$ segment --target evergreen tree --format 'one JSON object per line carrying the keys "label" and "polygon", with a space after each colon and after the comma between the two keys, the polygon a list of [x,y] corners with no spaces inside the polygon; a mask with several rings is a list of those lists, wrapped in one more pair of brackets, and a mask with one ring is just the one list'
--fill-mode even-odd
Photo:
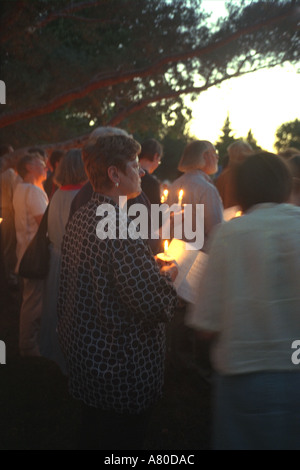
{"label": "evergreen tree", "polygon": [[254,151],[260,151],[263,149],[257,144],[257,140],[254,137],[252,130],[250,129],[247,135],[246,140],[251,146],[252,147]]}
{"label": "evergreen tree", "polygon": [[227,155],[227,149],[229,145],[238,140],[239,139],[235,138],[233,129],[231,127],[230,119],[228,114],[225,121],[223,128],[221,130],[222,133],[219,139],[215,144],[215,146],[219,154],[220,158],[220,165],[222,165],[224,157]]}

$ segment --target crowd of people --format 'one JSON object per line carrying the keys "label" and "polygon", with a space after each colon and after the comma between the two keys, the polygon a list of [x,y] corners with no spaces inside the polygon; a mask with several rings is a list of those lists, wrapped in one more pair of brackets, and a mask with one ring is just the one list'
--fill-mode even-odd
{"label": "crowd of people", "polygon": [[[168,204],[177,203],[179,190],[184,192],[183,204],[191,204],[193,231],[197,226],[197,204],[204,204],[204,252],[208,254],[208,263],[199,281],[197,302],[192,305],[179,300],[174,284],[179,270],[175,262],[160,263],[156,256],[162,249],[162,240],[135,238],[119,236],[125,227],[128,234],[132,219],[123,215],[120,198],[126,196],[129,207],[136,202],[145,205],[150,222],[152,204],[161,204],[163,186],[153,174],[163,159],[163,148],[157,140],[149,139],[140,143],[122,129],[101,126],[93,131],[84,147],[67,151],[55,150],[48,156],[42,148],[34,147],[19,155],[8,145],[0,146],[1,224],[1,285],[11,289],[19,287],[22,293],[19,328],[19,350],[21,356],[43,356],[55,362],[68,378],[70,394],[82,404],[82,418],[77,449],[138,449],[142,447],[152,409],[162,394],[168,325],[181,312],[180,329],[193,337],[193,342],[205,340],[210,347],[213,384],[214,433],[212,447],[218,449],[300,449],[300,408],[297,397],[300,381],[300,371],[291,360],[293,342],[300,339],[300,323],[298,317],[300,309],[300,150],[288,149],[280,155],[254,151],[247,142],[237,141],[228,147],[228,165],[217,178],[219,155],[210,141],[193,140],[186,146],[178,166],[181,176],[168,186]],[[23,256],[36,233],[43,216],[47,218],[50,258],[49,270],[46,279],[19,278],[18,270]],[[105,226],[110,206],[114,209],[117,236],[110,236],[110,227],[106,226],[107,237],[98,237],[99,224]],[[242,215],[225,223],[223,210],[238,207]]]}

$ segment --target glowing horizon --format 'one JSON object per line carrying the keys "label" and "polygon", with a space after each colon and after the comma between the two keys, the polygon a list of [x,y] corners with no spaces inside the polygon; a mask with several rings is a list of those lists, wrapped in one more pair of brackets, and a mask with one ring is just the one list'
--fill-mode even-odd
{"label": "glowing horizon", "polygon": [[[240,77],[230,79],[219,86],[210,89],[200,94],[198,99],[193,103],[186,97],[189,106],[193,111],[193,117],[189,125],[191,135],[199,139],[208,140],[215,144],[219,138],[228,113],[232,129],[236,138],[245,138],[251,129],[257,144],[266,150],[274,152],[275,135],[277,128],[283,124],[300,118],[300,101],[299,97],[300,83],[300,77],[296,67],[289,64],[259,71]],[[206,11],[211,13],[211,21],[215,22],[219,17],[226,16],[225,0],[202,0],[202,4]]]}
{"label": "glowing horizon", "polygon": [[219,139],[227,114],[229,114],[230,122],[236,138],[246,137],[250,128],[258,144],[266,150],[274,152],[275,134],[278,127],[284,123],[298,119],[300,115],[300,102],[297,92],[300,88],[300,77],[293,66],[278,67],[273,69],[261,70],[242,77],[231,79],[218,87],[214,87],[201,94],[196,102],[189,104],[193,110],[193,118],[190,124],[190,134],[197,138],[210,141],[214,143]]}

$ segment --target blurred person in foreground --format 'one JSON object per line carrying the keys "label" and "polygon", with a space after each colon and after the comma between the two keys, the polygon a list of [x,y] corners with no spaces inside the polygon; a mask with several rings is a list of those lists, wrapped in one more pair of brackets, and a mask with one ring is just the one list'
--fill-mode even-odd
{"label": "blurred person in foreground", "polygon": [[275,155],[268,153],[262,153],[251,156],[238,167],[236,177],[238,201],[245,215],[220,226],[213,239],[207,266],[200,284],[198,300],[186,317],[186,324],[202,332],[213,341],[211,354],[213,366],[216,372],[214,387],[214,433],[213,448],[219,450],[300,450],[300,407],[299,403],[300,369],[292,362],[293,342],[300,339],[300,209],[288,203],[292,186],[292,179],[285,162]]}
{"label": "blurred person in foreground", "polygon": [[[15,188],[13,199],[17,245],[16,251],[17,259],[16,272],[18,273],[19,266],[22,258],[29,244],[34,237],[41,221],[48,204],[48,198],[43,188],[43,184],[47,175],[45,162],[40,158],[39,154],[30,153],[23,156],[18,162],[17,167],[17,171],[22,179]],[[23,279],[22,305],[20,311],[20,331],[19,340],[20,354],[23,356],[40,356],[39,345],[40,322],[42,307],[42,298],[43,280]]]}
{"label": "blurred person in foreground", "polygon": [[299,154],[292,157],[288,160],[288,164],[293,176],[293,187],[290,202],[295,205],[300,206],[300,151]]}
{"label": "blurred person in foreground", "polygon": [[72,149],[61,157],[56,169],[53,182],[58,188],[53,195],[49,204],[48,221],[48,235],[50,242],[50,261],[49,272],[44,284],[43,295],[43,304],[41,321],[40,348],[41,355],[56,362],[59,366],[62,372],[66,373],[65,361],[59,345],[56,328],[57,326],[57,309],[56,309],[58,293],[61,258],[61,246],[66,224],[68,220],[71,203],[73,199],[87,180],[81,155],[81,150],[77,149]]}
{"label": "blurred person in foreground", "polygon": [[240,164],[250,155],[254,153],[252,147],[248,143],[241,140],[236,142],[232,143],[227,149],[229,160],[228,166],[220,175],[215,182],[217,188],[223,202],[224,209],[231,208],[229,207],[237,206],[237,200],[235,184],[235,178],[234,174],[236,167]]}
{"label": "blurred person in foreground", "polygon": [[[79,450],[141,449],[152,407],[161,396],[164,374],[165,344],[165,324],[171,320],[177,301],[177,296],[171,281],[177,276],[177,267],[173,264],[160,270],[148,246],[142,239],[122,238],[119,230],[126,229],[132,221],[122,214],[119,205],[119,197],[135,198],[141,191],[141,177],[143,173],[139,166],[138,156],[141,146],[132,138],[122,135],[101,136],[93,143],[88,144],[83,151],[85,169],[94,191],[90,200],[74,213],[67,226],[63,242],[59,297],[58,302],[58,334],[60,343],[66,359],[69,378],[69,391],[74,398],[80,400],[82,405],[82,418]],[[116,234],[105,218],[109,213],[116,228]],[[108,231],[104,237],[104,226]],[[103,230],[99,233],[101,224]]]}

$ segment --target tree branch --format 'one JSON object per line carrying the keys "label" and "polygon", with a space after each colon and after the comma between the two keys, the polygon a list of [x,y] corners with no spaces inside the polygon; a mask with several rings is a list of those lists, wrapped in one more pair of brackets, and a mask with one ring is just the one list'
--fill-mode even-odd
{"label": "tree branch", "polygon": [[[32,26],[28,26],[27,31],[32,35],[35,31],[44,27],[51,22],[59,18],[64,17],[69,17],[73,19],[79,19],[89,21],[95,21],[97,20],[81,17],[76,17],[75,15],[71,15],[71,13],[81,10],[101,5],[106,3],[110,0],[95,0],[87,2],[82,2],[68,6],[57,12],[52,12],[36,24]],[[16,33],[9,31],[5,34],[2,34],[0,38],[0,43],[3,43],[9,40]],[[24,5],[24,0],[20,0],[18,3],[18,8],[17,15],[13,18],[11,23],[16,21],[18,18]],[[5,27],[7,30],[10,25],[9,22],[5,22]],[[19,35],[21,32],[19,30]]]}
{"label": "tree branch", "polygon": [[109,0],[92,0],[94,1],[85,2],[81,2],[76,4],[72,4],[69,6],[63,9],[58,12],[53,12],[51,13],[38,23],[34,26],[34,30],[40,29],[56,19],[81,10],[84,9],[93,7],[101,5],[105,3]]}
{"label": "tree branch", "polygon": [[[254,72],[269,67],[265,65],[254,70],[243,72],[236,72],[221,79],[217,80],[210,84],[206,84],[201,87],[191,87],[183,90],[171,92],[154,97],[139,101],[116,115],[108,122],[103,124],[103,126],[116,126],[129,116],[142,109],[150,104],[157,102],[163,99],[170,99],[175,98],[183,94],[200,93],[227,80]],[[46,151],[50,152],[55,149],[62,149],[66,151],[73,148],[82,148],[88,140],[90,133],[62,142],[52,144],[38,145]],[[278,65],[275,62],[272,66]],[[25,152],[22,148],[21,151]]]}
{"label": "tree branch", "polygon": [[161,94],[154,97],[150,97],[146,99],[138,101],[115,115],[106,125],[109,126],[116,126],[125,119],[136,112],[144,108],[150,104],[158,102],[163,100],[167,100],[176,98],[180,96],[195,93],[200,93],[205,91],[212,87],[219,85],[223,82],[228,80],[232,78],[236,78],[257,71],[268,66],[263,66],[255,70],[248,71],[242,72],[239,70],[233,74],[229,74],[225,76],[210,83],[206,82],[206,84],[202,86],[198,87],[191,87],[171,92],[165,94]]}
{"label": "tree branch", "polygon": [[[263,28],[279,23],[294,15],[294,9],[289,9],[285,14],[270,18],[242,29],[230,35],[226,38],[212,43],[206,46],[183,53],[164,57],[147,67],[140,69],[115,74],[110,76],[108,75],[97,76],[89,82],[75,89],[66,92],[55,97],[47,103],[41,104],[32,108],[6,114],[0,118],[0,128],[5,127],[17,122],[34,117],[50,113],[70,102],[84,97],[93,91],[122,83],[127,82],[135,78],[144,78],[162,70],[165,66],[208,54],[233,42],[245,35],[256,32]],[[96,2],[87,2],[90,4]]]}
{"label": "tree branch", "polygon": [[59,14],[55,17],[58,18],[66,18],[71,19],[76,21],[80,21],[88,23],[96,23],[109,24],[118,22],[115,20],[109,20],[98,18],[91,18],[73,15],[64,13],[65,14]]}

